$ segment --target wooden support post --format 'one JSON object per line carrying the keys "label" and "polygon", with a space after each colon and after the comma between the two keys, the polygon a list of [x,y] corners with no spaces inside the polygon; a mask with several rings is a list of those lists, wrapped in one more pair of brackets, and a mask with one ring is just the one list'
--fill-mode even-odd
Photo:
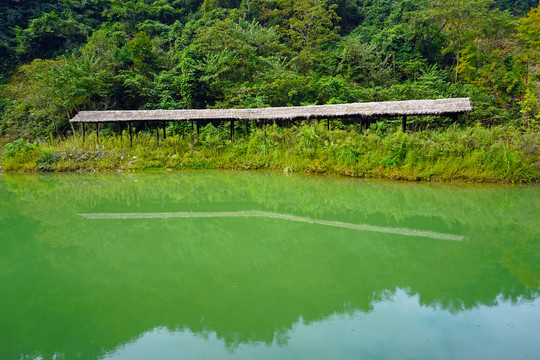
{"label": "wooden support post", "polygon": [[359,121],[359,132],[362,133],[363,131],[364,122],[362,118],[360,118]]}
{"label": "wooden support post", "polygon": [[327,121],[327,130],[330,131],[330,118],[328,118]]}
{"label": "wooden support post", "polygon": [[82,128],[82,137],[83,145],[84,147],[85,139],[85,123],[83,122],[81,122]]}
{"label": "wooden support post", "polygon": [[157,146],[159,146],[159,123],[156,123],[156,132]]}
{"label": "wooden support post", "polygon": [[230,123],[230,137],[232,141],[234,137],[234,120],[231,120]]}
{"label": "wooden support post", "polygon": [[163,139],[166,140],[166,124],[165,120],[162,124],[163,132]]}
{"label": "wooden support post", "polygon": [[128,128],[130,139],[130,146],[132,149],[133,145],[133,138],[132,127],[131,122],[128,122]]}
{"label": "wooden support post", "polygon": [[402,120],[402,131],[405,132],[406,130],[406,126],[407,116],[405,115],[403,115]]}
{"label": "wooden support post", "polygon": [[196,124],[196,128],[197,136],[200,134],[199,123],[197,120],[195,123]]}
{"label": "wooden support post", "polygon": [[99,123],[96,123],[96,142],[98,146],[99,144]]}

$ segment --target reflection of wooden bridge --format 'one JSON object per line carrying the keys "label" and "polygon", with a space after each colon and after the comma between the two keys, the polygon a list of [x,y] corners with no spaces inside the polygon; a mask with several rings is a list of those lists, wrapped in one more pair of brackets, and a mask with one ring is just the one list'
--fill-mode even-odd
{"label": "reflection of wooden bridge", "polygon": [[[231,138],[234,134],[234,121],[290,121],[316,119],[327,119],[344,118],[359,119],[361,126],[367,120],[374,117],[402,117],[402,131],[406,130],[407,116],[420,116],[425,115],[450,116],[455,119],[460,114],[472,111],[471,103],[469,98],[452,98],[448,99],[422,100],[358,103],[283,107],[274,107],[250,109],[195,109],[173,110],[127,110],[105,111],[82,111],[69,121],[82,123],[84,137],[86,122],[95,124],[120,122],[128,124],[131,139],[132,137],[131,123],[136,122],[155,122],[158,128],[160,124],[164,129],[166,122],[173,121],[190,121],[198,127],[199,121],[230,121],[231,127]],[[158,140],[159,142],[159,131],[157,131]]]}
{"label": "reflection of wooden bridge", "polygon": [[248,218],[253,217],[275,219],[312,224],[363,231],[417,237],[423,237],[440,240],[460,241],[465,238],[460,235],[413,229],[376,226],[367,224],[356,224],[334,221],[315,219],[286,214],[253,210],[248,211],[218,212],[173,212],[151,213],[82,213],[78,215],[87,219],[98,220],[116,220],[139,219],[159,219],[188,218]]}

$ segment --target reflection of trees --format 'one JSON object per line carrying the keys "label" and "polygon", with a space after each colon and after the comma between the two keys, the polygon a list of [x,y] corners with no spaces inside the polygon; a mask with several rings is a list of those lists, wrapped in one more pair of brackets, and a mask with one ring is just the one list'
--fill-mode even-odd
{"label": "reflection of trees", "polygon": [[[2,238],[0,256],[0,289],[10,289],[0,300],[0,313],[4,325],[0,331],[0,349],[11,356],[22,349],[50,354],[58,351],[95,358],[159,325],[201,334],[214,330],[231,348],[243,342],[281,340],[300,316],[307,324],[337,313],[370,312],[375,301],[388,297],[399,287],[419,296],[421,304],[457,312],[483,304],[493,306],[498,296],[513,300],[537,297],[539,271],[538,230],[534,223],[536,187],[446,186],[256,174],[210,173],[57,176],[47,177],[0,177],[0,221]],[[457,233],[467,237],[462,243],[364,232],[262,218],[109,220],[89,221],[75,214],[87,212],[231,211],[257,209],[339,221]]]}
{"label": "reflection of trees", "polygon": [[[384,214],[384,221],[398,221],[416,216],[435,218],[448,226],[471,223],[493,225],[501,222],[514,223],[517,215],[521,223],[534,227],[534,213],[522,211],[530,207],[538,187],[513,186],[423,184],[336,178],[296,176],[284,176],[279,174],[255,173],[213,172],[200,172],[133,174],[104,174],[20,176],[4,176],[1,185],[24,199],[48,201],[48,209],[58,208],[63,212],[67,203],[76,204],[79,212],[96,212],[102,208],[108,211],[142,208],[146,211],[183,211],[178,207],[187,206],[192,210],[219,210],[220,205],[226,211],[245,209],[247,202],[250,208],[311,216],[332,214],[351,217],[356,213],[365,216],[372,214]],[[478,208],[482,208],[482,214],[478,213]]]}

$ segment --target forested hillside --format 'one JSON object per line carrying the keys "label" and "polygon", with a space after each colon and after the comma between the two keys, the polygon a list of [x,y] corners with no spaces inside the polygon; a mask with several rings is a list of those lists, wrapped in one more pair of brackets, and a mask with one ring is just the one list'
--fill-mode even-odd
{"label": "forested hillside", "polygon": [[29,137],[67,134],[70,128],[68,121],[79,110],[129,109],[236,108],[451,97],[472,97],[475,111],[465,121],[487,124],[513,124],[527,127],[534,126],[539,119],[540,13],[537,0],[155,0],[3,0],[0,7],[0,133]]}

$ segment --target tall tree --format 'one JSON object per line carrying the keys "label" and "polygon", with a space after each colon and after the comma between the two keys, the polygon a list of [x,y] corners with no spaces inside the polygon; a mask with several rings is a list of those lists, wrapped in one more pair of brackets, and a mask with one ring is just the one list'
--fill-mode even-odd
{"label": "tall tree", "polygon": [[430,22],[435,23],[448,34],[448,44],[446,51],[453,53],[455,57],[455,66],[454,81],[457,82],[459,70],[461,65],[461,58],[462,52],[468,41],[475,37],[489,7],[493,4],[493,0],[430,0],[427,5],[426,9],[419,12],[424,19]]}
{"label": "tall tree", "polygon": [[531,9],[527,14],[527,17],[521,18],[517,28],[518,29],[519,37],[522,42],[522,57],[527,66],[526,89],[525,95],[521,104],[522,108],[521,110],[526,120],[530,125],[532,119],[540,123],[540,31],[540,7]]}
{"label": "tall tree", "polygon": [[298,69],[303,72],[312,70],[315,64],[325,59],[324,47],[332,43],[339,38],[339,26],[337,25],[339,18],[335,12],[337,5],[324,6],[322,2],[315,0],[260,0],[260,9],[259,18],[263,23],[274,27],[281,35],[289,51],[288,55],[297,57]]}

